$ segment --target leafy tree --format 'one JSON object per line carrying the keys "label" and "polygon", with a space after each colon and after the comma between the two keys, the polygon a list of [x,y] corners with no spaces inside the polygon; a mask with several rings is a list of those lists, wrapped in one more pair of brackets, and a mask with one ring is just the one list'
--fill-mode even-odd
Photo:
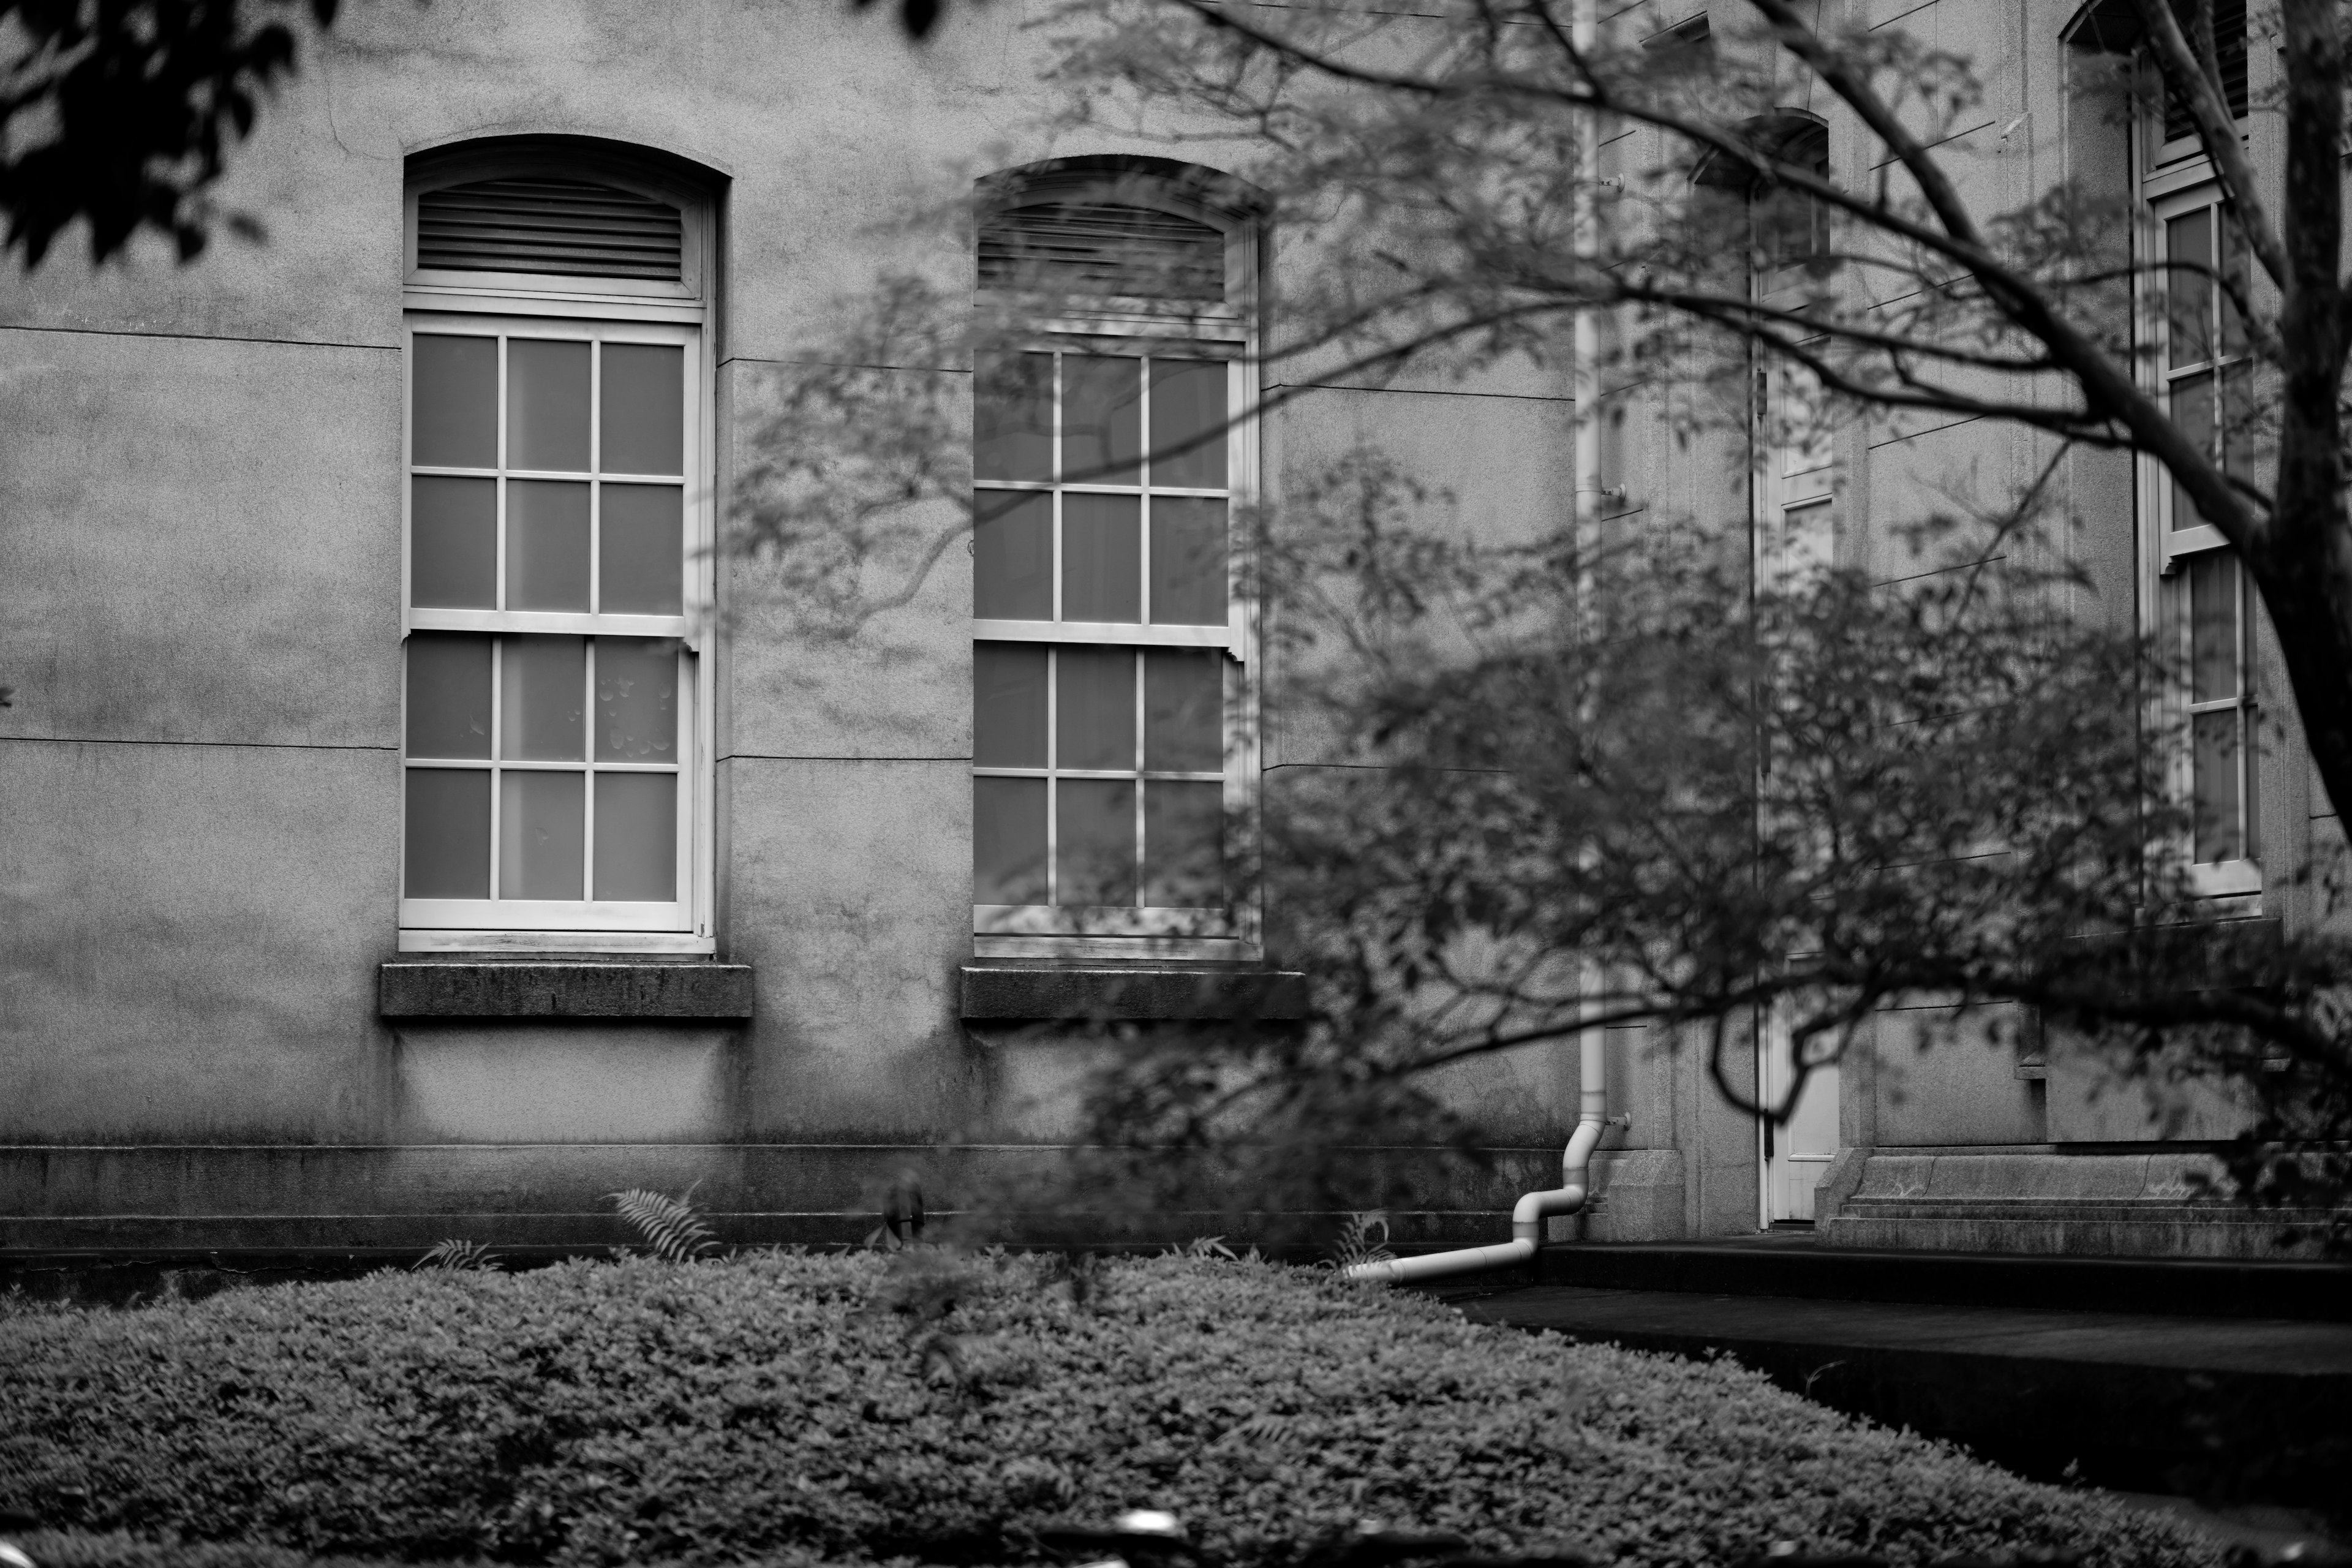
{"label": "leafy tree", "polygon": [[[1948,139],[1983,99],[1970,63],[1892,28],[1820,31],[1786,0],[1751,0],[1709,43],[1583,36],[1555,0],[1479,0],[1435,16],[1140,0],[1060,17],[1060,121],[1202,145],[1266,193],[1284,247],[1271,403],[1314,381],[1578,363],[1577,321],[1605,312],[1613,332],[1582,344],[1692,456],[1737,467],[1757,417],[1767,447],[1803,446],[1853,422],[1922,416],[1974,418],[2029,443],[2037,477],[2019,489],[1892,521],[1919,561],[1903,583],[1824,563],[1755,571],[1744,505],[1669,520],[1535,519],[1511,542],[1465,540],[1420,476],[1371,451],[1286,481],[1255,552],[1286,669],[1281,699],[1366,767],[1291,770],[1265,801],[1262,868],[1283,952],[1318,977],[1319,1018],[1307,1032],[1133,1052],[1097,1089],[1097,1131],[1139,1147],[1223,1150],[1261,1207],[1285,1182],[1308,1204],[1394,1196],[1340,1150],[1400,1138],[1468,1150],[1476,1140],[1438,1087],[1469,1062],[1612,1022],[1652,1022],[1696,1038],[1726,1095],[1753,1104],[1743,1063],[1760,1016],[1784,1019],[1804,1065],[1831,1063],[1889,1005],[2021,1004],[2138,1076],[2219,1082],[2248,1116],[2231,1171],[2246,1194],[2324,1210],[2345,1245],[2352,1088],[2334,866],[2269,866],[2273,886],[2304,885],[2324,918],[2298,931],[2202,919],[2189,857],[2199,822],[2161,775],[2174,736],[2142,698],[2186,672],[2091,587],[2064,477],[2082,454],[2149,455],[2230,543],[2262,599],[2327,796],[2352,801],[2352,519],[2345,515],[2343,372],[2352,301],[2339,271],[2344,44],[2327,0],[2284,0],[2284,88],[2254,107],[2284,119],[2285,183],[2263,180],[2238,141],[2213,0],[2134,0],[2168,101],[2196,126],[2228,197],[2221,265],[2135,258],[2130,193],[2061,183],[2010,210],[1981,212]],[[958,416],[937,389],[869,369],[805,375],[774,432],[841,431],[746,489],[745,536],[789,564],[798,602],[841,625],[906,594],[961,528],[961,470],[936,439]],[[2133,300],[2188,279],[2219,289],[2252,366],[2223,389],[2229,422],[2263,458],[2226,456],[2144,384]],[[1019,322],[964,310],[959,289],[895,279],[836,365],[981,364],[982,398]],[[1774,107],[1807,92],[1830,99],[1885,154],[1873,179],[1834,177]],[[1595,124],[1642,130],[1650,163],[1603,170],[1589,152]],[[2121,69],[2101,89],[2115,116],[2144,88]],[[1754,405],[1759,372],[1807,391]]]}
{"label": "leafy tree", "polygon": [[[16,254],[26,270],[37,268],[60,233],[84,222],[93,266],[116,256],[143,229],[169,240],[183,263],[203,254],[217,223],[246,237],[260,237],[264,226],[255,214],[219,211],[210,198],[233,143],[251,135],[263,99],[298,69],[300,31],[331,29],[341,0],[0,0],[0,213],[7,222],[0,249]],[[910,39],[924,40],[942,17],[939,0],[897,0],[896,19]],[[852,0],[861,11],[874,0]]]}
{"label": "leafy tree", "polygon": [[78,221],[86,224],[92,264],[116,255],[143,228],[168,238],[184,262],[203,253],[215,220],[249,237],[263,232],[253,215],[217,212],[209,193],[225,170],[227,145],[252,133],[259,100],[297,68],[297,29],[305,23],[323,31],[334,21],[341,0],[0,0],[0,36],[7,51],[0,88],[0,210],[7,218],[5,249],[19,254],[26,269],[38,266],[58,235]]}

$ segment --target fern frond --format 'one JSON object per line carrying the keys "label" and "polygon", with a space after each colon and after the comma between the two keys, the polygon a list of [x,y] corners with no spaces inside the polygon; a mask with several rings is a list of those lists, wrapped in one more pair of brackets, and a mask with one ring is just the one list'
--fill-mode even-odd
{"label": "fern frond", "polygon": [[691,1203],[693,1187],[677,1198],[642,1188],[605,1194],[614,1203],[622,1218],[636,1231],[646,1247],[656,1259],[679,1264],[708,1257],[717,1249],[717,1243],[700,1211]]}
{"label": "fern frond", "polygon": [[447,1238],[437,1244],[412,1266],[412,1271],[429,1270],[473,1271],[497,1268],[498,1265],[494,1252],[484,1244],[467,1238]]}
{"label": "fern frond", "polygon": [[1349,1213],[1343,1219],[1339,1235],[1327,1252],[1333,1266],[1343,1270],[1360,1264],[1388,1260],[1395,1256],[1389,1244],[1389,1221],[1384,1210]]}

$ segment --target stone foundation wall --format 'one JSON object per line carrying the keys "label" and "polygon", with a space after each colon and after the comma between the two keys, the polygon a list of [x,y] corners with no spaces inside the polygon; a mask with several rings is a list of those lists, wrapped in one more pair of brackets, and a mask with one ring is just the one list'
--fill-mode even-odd
{"label": "stone foundation wall", "polygon": [[2319,1221],[2320,1215],[2252,1210],[2211,1195],[2200,1178],[2219,1179],[2221,1168],[2210,1152],[2172,1147],[2117,1152],[2011,1147],[1979,1149],[1882,1149],[1848,1151],[1822,1181],[1817,1210],[1819,1235],[1830,1245],[1854,1247],[1926,1249],[2053,1255],[2248,1258],[2294,1256],[2312,1247],[2284,1245],[2280,1235],[2289,1225]]}

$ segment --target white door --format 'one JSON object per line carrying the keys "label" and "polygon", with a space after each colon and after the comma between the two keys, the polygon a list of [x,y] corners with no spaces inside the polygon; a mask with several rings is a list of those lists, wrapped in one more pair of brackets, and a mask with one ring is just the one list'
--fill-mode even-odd
{"label": "white door", "polygon": [[[1760,588],[1790,588],[1834,562],[1836,536],[1833,445],[1822,416],[1819,384],[1800,367],[1772,366],[1762,379],[1763,444],[1755,472],[1758,581]],[[1778,1110],[1797,1091],[1794,1115],[1782,1124],[1767,1120],[1759,1133],[1762,1181],[1759,1212],[1762,1222],[1812,1220],[1814,1188],[1836,1152],[1838,1139],[1838,1068],[1816,1065],[1799,1080],[1787,1019],[1776,1009],[1769,1016],[1759,1042],[1759,1104]],[[1772,766],[1769,747],[1762,765]]]}
{"label": "white door", "polygon": [[[1769,1017],[1759,1052],[1759,1104],[1777,1110],[1796,1089],[1795,1112],[1782,1124],[1766,1118],[1760,1131],[1762,1180],[1760,1219],[1766,1226],[1776,1221],[1811,1221],[1814,1216],[1814,1191],[1838,1150],[1839,1068],[1833,1064],[1815,1066],[1805,1074],[1800,1089],[1791,1032],[1778,1008]],[[1813,1041],[1815,1053],[1827,1047],[1826,1040]]]}

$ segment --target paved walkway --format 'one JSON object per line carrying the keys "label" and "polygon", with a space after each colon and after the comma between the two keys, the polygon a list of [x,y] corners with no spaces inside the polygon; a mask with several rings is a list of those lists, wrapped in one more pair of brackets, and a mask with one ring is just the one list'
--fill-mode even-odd
{"label": "paved walkway", "polygon": [[1829,1405],[1954,1441],[2038,1479],[2073,1476],[2117,1489],[2294,1504],[2331,1501],[2352,1473],[2352,1323],[2333,1321],[2168,1315],[2040,1307],[1972,1306],[1519,1283],[1470,1279],[1424,1288],[1478,1320],[1674,1354],[1724,1352]]}

